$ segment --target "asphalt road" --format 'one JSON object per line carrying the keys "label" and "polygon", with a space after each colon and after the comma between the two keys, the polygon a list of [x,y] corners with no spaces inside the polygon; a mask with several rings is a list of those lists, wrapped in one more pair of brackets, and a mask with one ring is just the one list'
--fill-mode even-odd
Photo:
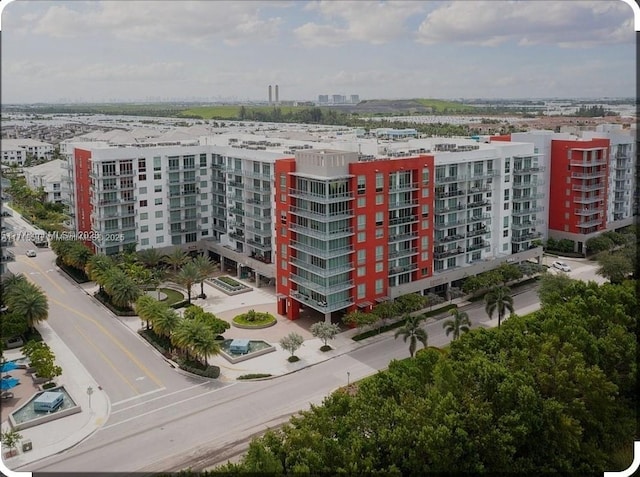
{"label": "asphalt road", "polygon": [[[118,339],[127,340],[126,349],[144,365],[129,362],[117,388],[120,396],[131,396],[115,406],[107,423],[91,437],[65,453],[45,459],[19,470],[58,472],[140,471],[144,472],[181,470],[188,467],[199,470],[224,461],[245,449],[250,438],[284,422],[293,414],[323,400],[330,392],[346,384],[348,372],[352,382],[386,368],[391,360],[408,357],[408,345],[401,340],[394,340],[392,334],[352,352],[273,380],[248,383],[240,382],[225,386],[215,382],[202,383],[192,382],[180,387],[180,380],[188,379],[171,369],[166,369],[157,355],[150,355],[141,342],[128,341],[127,333],[118,333],[108,328]],[[444,346],[448,341],[440,322],[425,325],[429,335],[429,346]],[[90,372],[106,373],[110,363],[90,354],[93,348],[89,344],[89,357],[93,356],[95,368],[79,354]],[[466,308],[475,327],[487,319],[481,302]],[[517,309],[537,303],[535,290],[518,294],[514,297]],[[138,396],[126,383],[138,375],[146,377],[139,385]],[[164,386],[171,381],[173,390],[161,391],[153,376]],[[108,338],[101,339],[117,353],[120,348]],[[79,294],[73,304],[83,309],[86,305],[75,302],[83,301]],[[60,319],[54,318],[56,328],[60,327],[58,321],[66,321],[63,315]],[[118,378],[111,376],[115,384]]]}

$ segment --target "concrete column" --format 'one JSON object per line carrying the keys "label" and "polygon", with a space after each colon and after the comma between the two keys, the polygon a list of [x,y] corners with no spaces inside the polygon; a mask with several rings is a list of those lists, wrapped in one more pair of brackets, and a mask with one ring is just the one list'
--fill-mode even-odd
{"label": "concrete column", "polygon": [[255,282],[256,288],[260,288],[260,275],[256,270],[255,272]]}
{"label": "concrete column", "polygon": [[324,319],[325,323],[331,323],[331,313],[325,313],[324,315]]}
{"label": "concrete column", "polygon": [[241,277],[242,265],[238,263],[237,266],[237,278],[240,279]]}

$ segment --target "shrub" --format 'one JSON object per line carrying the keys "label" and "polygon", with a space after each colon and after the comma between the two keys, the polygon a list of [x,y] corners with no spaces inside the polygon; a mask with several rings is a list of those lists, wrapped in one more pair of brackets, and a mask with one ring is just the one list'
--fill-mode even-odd
{"label": "shrub", "polygon": [[299,361],[299,358],[297,356],[293,355],[287,358],[288,362],[294,363],[295,362]]}
{"label": "shrub", "polygon": [[177,309],[185,307],[185,306],[189,305],[189,304],[188,300],[183,300],[178,302],[177,302],[170,305],[169,306],[174,309]]}
{"label": "shrub", "polygon": [[216,278],[220,281],[232,287],[243,287],[243,285],[232,278],[225,276],[224,276]]}
{"label": "shrub", "polygon": [[179,366],[182,370],[204,377],[217,379],[220,374],[220,368],[217,366],[213,366],[209,365],[205,367],[201,365],[199,367],[195,362],[183,360],[179,362]]}
{"label": "shrub", "polygon": [[257,312],[253,310],[249,310],[247,313],[241,314],[233,318],[233,322],[238,325],[255,326],[261,326],[276,322],[276,318],[269,313],[265,312]]}
{"label": "shrub", "polygon": [[252,374],[248,374],[239,376],[237,379],[240,380],[246,380],[264,378],[270,377],[273,375],[269,374],[259,373],[254,373]]}
{"label": "shrub", "polygon": [[135,311],[129,307],[125,308],[119,307],[110,302],[109,296],[102,290],[100,290],[94,293],[94,297],[99,301],[111,311],[118,316],[137,316]]}
{"label": "shrub", "polygon": [[329,351],[333,349],[331,346],[327,345],[323,345],[320,349],[320,351],[325,352]]}
{"label": "shrub", "polygon": [[68,265],[64,264],[61,258],[57,257],[55,261],[56,265],[69,276],[77,283],[81,284],[86,283],[90,281],[84,271]]}

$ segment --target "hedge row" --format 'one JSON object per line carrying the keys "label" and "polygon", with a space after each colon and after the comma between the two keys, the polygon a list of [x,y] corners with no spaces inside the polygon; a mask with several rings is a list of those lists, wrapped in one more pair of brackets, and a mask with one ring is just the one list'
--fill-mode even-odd
{"label": "hedge row", "polygon": [[98,291],[94,293],[94,297],[99,301],[117,316],[137,316],[136,312],[130,308],[125,309],[118,307],[111,303],[107,294],[103,291]]}
{"label": "hedge row", "polygon": [[55,261],[56,265],[62,270],[76,282],[80,284],[86,283],[90,281],[84,271],[78,269],[74,267],[70,267],[63,263],[59,256]]}

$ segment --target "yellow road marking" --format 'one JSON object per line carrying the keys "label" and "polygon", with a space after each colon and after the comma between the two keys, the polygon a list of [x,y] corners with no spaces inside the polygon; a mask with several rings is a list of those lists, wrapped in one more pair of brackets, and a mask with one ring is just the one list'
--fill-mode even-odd
{"label": "yellow road marking", "polygon": [[152,373],[126,348],[99,322],[93,318],[55,299],[50,298],[50,301],[91,322],[106,336],[135,364],[149,377],[160,387],[163,387],[163,383]]}
{"label": "yellow road marking", "polygon": [[115,372],[121,379],[127,383],[136,394],[140,394],[139,390],[119,371],[115,365],[96,345],[78,326],[74,325],[74,327],[79,334],[83,337]]}
{"label": "yellow road marking", "polygon": [[[62,294],[66,294],[66,291],[47,274],[42,268],[38,266],[35,262],[26,260],[24,257],[20,256],[18,258],[20,262],[25,264],[30,267],[34,268],[40,272],[46,279],[50,281],[53,286]],[[34,280],[31,281],[36,284]]]}

